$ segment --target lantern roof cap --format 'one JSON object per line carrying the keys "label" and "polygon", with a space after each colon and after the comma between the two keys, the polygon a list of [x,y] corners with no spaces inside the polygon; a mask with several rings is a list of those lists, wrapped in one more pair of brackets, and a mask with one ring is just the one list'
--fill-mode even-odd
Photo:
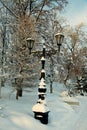
{"label": "lantern roof cap", "polygon": [[59,32],[55,34],[55,36],[59,35],[63,35],[64,36],[61,32]]}
{"label": "lantern roof cap", "polygon": [[34,39],[30,37],[25,40],[29,41],[27,40],[33,40],[34,42]]}

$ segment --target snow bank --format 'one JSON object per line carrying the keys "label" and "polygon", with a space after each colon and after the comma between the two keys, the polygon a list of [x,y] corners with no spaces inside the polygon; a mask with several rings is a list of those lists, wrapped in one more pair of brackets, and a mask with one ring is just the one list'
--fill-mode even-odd
{"label": "snow bank", "polygon": [[[87,130],[87,97],[77,97],[73,99],[73,101],[77,101],[77,99],[80,103],[80,105],[73,108],[72,106],[64,102],[65,99],[67,101],[67,98],[64,98],[60,97],[60,89],[62,90],[60,86],[55,86],[54,89],[54,93],[50,94],[51,93],[47,93],[46,100],[47,98],[47,106],[48,106],[50,110],[49,117],[49,122],[47,125],[41,124],[42,123],[38,120],[34,119],[34,113],[32,112],[32,108],[35,103],[36,103],[37,99],[37,90],[38,88],[35,89],[30,92],[23,91],[23,97],[21,98],[19,98],[18,102],[15,98],[15,91],[11,96],[9,100],[9,97],[10,89],[7,87],[2,88],[2,97],[0,100],[0,130],[7,130],[5,129],[12,130],[36,130],[34,129],[41,130]],[[70,99],[68,97],[68,101],[69,100],[71,101],[71,97]],[[40,109],[42,109],[41,106]],[[37,108],[38,110],[38,105]],[[44,109],[43,110],[44,112]]]}

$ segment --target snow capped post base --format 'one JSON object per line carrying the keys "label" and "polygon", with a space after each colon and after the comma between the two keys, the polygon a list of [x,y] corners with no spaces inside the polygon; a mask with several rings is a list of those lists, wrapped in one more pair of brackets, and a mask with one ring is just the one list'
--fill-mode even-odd
{"label": "snow capped post base", "polygon": [[44,113],[40,112],[35,112],[35,116],[34,114],[35,119],[38,119],[42,122],[40,123],[47,124],[48,124],[48,115],[49,111]]}
{"label": "snow capped post base", "polygon": [[47,106],[43,104],[37,103],[37,104],[33,106],[32,110],[34,113],[34,118],[40,120],[42,122],[40,123],[47,124],[48,124],[48,113],[50,112]]}

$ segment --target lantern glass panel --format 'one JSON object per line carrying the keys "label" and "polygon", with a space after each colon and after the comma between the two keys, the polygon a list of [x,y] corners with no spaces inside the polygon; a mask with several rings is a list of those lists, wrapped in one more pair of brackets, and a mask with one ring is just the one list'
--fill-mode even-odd
{"label": "lantern glass panel", "polygon": [[57,45],[61,45],[63,41],[64,37],[64,35],[60,33],[57,33],[55,36],[57,43]]}
{"label": "lantern glass panel", "polygon": [[30,38],[28,38],[27,41],[27,45],[29,49],[32,49],[34,45],[34,39]]}

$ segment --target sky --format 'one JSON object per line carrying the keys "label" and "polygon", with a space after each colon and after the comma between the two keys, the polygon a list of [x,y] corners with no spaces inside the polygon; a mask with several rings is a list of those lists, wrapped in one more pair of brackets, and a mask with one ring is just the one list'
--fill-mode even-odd
{"label": "sky", "polygon": [[76,25],[82,22],[86,24],[87,26],[87,0],[68,0],[68,2],[69,2],[67,6],[64,10],[64,13],[63,13],[67,19],[71,26],[72,25]]}

